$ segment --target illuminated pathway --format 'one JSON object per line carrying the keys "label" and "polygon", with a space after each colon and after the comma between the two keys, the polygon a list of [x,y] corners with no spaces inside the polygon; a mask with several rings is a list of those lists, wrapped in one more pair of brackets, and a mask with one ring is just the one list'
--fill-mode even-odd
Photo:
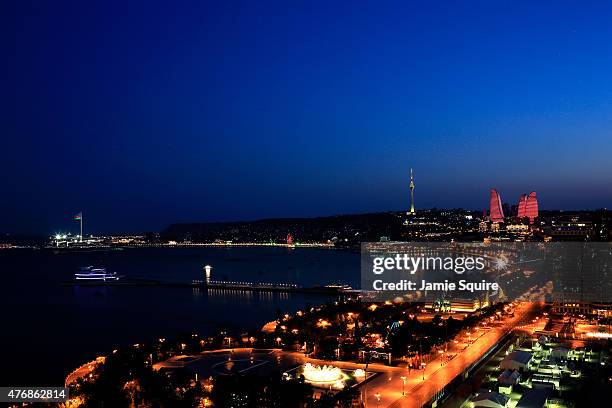
{"label": "illuminated pathway", "polygon": [[[426,366],[423,379],[423,370],[412,370],[402,367],[393,367],[382,364],[368,364],[368,372],[379,372],[376,377],[361,387],[361,395],[366,404],[366,408],[401,407],[418,408],[427,402],[457,376],[463,372],[500,341],[503,336],[516,329],[525,329],[531,326],[532,320],[538,312],[541,305],[537,303],[530,303],[517,306],[514,318],[506,318],[486,331],[480,330],[470,335],[469,339],[473,342],[464,350],[466,343],[460,343],[449,348],[449,354],[456,354],[454,358],[441,366],[442,359],[439,357],[433,360]],[[305,357],[301,352],[275,352],[286,356],[291,355],[294,361],[303,364],[307,362],[319,365],[332,365],[345,369],[353,370],[357,368],[364,368],[364,364],[349,362],[322,360]],[[405,377],[405,396],[402,396],[402,385],[403,381],[401,377]],[[461,339],[468,341],[468,334],[462,333]]]}
{"label": "illuminated pathway", "polygon": [[[450,343],[448,354],[455,354],[454,358],[449,361],[439,357],[429,362],[424,370],[409,370],[404,367],[393,367],[382,364],[368,364],[368,372],[380,373],[360,388],[361,396],[366,404],[366,408],[381,408],[385,407],[402,408],[417,408],[430,401],[433,396],[459,375],[476,362],[502,339],[508,333],[514,330],[524,330],[529,333],[534,329],[532,321],[541,308],[541,303],[525,303],[516,307],[514,316],[495,323],[487,329],[477,330],[470,334],[463,332],[457,337],[459,344]],[[306,357],[303,353],[271,350],[267,352],[270,363],[290,366],[309,362],[318,365],[331,365],[349,370],[363,369],[365,365],[352,362],[320,360]],[[230,356],[237,358],[248,358],[253,349],[236,349],[232,350],[218,350],[214,352],[207,352],[194,356],[196,360],[207,360],[211,363],[213,358],[225,361]],[[174,368],[191,364],[195,361],[180,361],[181,355],[156,364],[154,368],[158,369],[162,367]],[[402,396],[402,377],[405,377],[405,396]],[[230,354],[221,354],[222,351]],[[446,362],[441,366],[442,361]]]}
{"label": "illuminated pathway", "polygon": [[86,378],[91,375],[95,368],[100,364],[104,364],[105,358],[103,357],[97,357],[95,360],[88,362],[77,368],[66,377],[65,384],[66,388],[70,384],[82,378]]}
{"label": "illuminated pathway", "polygon": [[[514,318],[507,318],[483,334],[464,350],[457,354],[455,358],[441,367],[438,359],[431,362],[426,368],[424,382],[422,378],[422,372],[407,374],[405,369],[403,374],[406,378],[406,395],[402,398],[402,381],[398,374],[393,375],[386,378],[380,377],[371,382],[368,386],[367,407],[385,407],[401,408],[408,407],[414,408],[420,407],[432,399],[434,395],[458,375],[465,371],[491,348],[501,340],[503,336],[518,326],[523,325],[531,321],[539,309],[539,304],[531,303],[521,305],[516,309]],[[376,399],[375,394],[380,394],[380,403]]]}

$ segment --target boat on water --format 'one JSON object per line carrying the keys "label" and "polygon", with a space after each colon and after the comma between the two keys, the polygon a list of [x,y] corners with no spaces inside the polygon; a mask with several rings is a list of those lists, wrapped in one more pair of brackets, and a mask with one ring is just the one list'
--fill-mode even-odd
{"label": "boat on water", "polygon": [[115,272],[108,272],[106,268],[100,267],[86,266],[88,267],[81,267],[78,271],[74,273],[75,280],[80,281],[99,281],[103,282],[112,281],[118,281],[122,277]]}

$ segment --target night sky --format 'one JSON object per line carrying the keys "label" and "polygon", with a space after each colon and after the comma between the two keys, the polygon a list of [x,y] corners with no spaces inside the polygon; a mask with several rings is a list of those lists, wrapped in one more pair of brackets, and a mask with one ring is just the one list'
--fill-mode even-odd
{"label": "night sky", "polygon": [[542,209],[610,208],[612,195],[612,5],[602,2],[432,1],[364,2],[226,1],[163,2],[5,0],[0,4],[2,106],[0,120],[2,176],[0,231],[49,233],[78,228],[70,217],[82,209],[90,232],[156,231],[173,222],[255,219],[265,217],[310,216],[407,209],[409,168],[414,167],[416,207],[483,209],[488,204],[488,189],[497,187],[504,202],[515,203],[521,193],[537,190]]}

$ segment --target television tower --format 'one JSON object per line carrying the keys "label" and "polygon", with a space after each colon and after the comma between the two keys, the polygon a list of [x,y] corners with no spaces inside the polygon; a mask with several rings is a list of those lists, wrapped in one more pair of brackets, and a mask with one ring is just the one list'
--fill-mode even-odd
{"label": "television tower", "polygon": [[415,214],[414,201],[414,186],[415,188],[414,182],[413,171],[411,167],[410,172],[410,186],[409,184],[410,190],[411,206],[408,215],[413,215]]}

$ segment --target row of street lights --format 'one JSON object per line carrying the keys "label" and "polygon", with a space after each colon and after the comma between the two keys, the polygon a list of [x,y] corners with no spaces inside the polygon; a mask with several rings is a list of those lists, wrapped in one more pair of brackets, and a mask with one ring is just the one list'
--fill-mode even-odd
{"label": "row of street lights", "polygon": [[[399,376],[402,381],[402,396],[406,396],[405,388],[407,380],[407,376]],[[425,378],[425,369],[427,364],[425,362],[421,362],[420,367],[422,371],[422,379],[424,382]],[[379,408],[379,406],[381,399],[381,393],[377,393],[373,395],[376,399],[377,403],[376,407]],[[440,354],[444,355],[445,351],[441,350],[440,349]],[[471,335],[470,331],[466,334],[471,337]]]}
{"label": "row of street lights", "polygon": [[[405,389],[407,378],[406,376],[400,376],[402,383],[402,396],[406,395]],[[421,362],[420,367],[422,371],[422,380],[425,381],[425,369],[427,364],[425,362]],[[376,399],[376,407],[379,408],[381,399],[381,393],[377,393],[373,395]],[[468,346],[472,341],[472,331],[466,331],[466,335],[468,339]],[[446,350],[439,350],[440,355],[443,357],[448,351],[448,342],[446,345]],[[441,366],[444,365],[442,361]],[[454,342],[457,343],[457,341]]]}

